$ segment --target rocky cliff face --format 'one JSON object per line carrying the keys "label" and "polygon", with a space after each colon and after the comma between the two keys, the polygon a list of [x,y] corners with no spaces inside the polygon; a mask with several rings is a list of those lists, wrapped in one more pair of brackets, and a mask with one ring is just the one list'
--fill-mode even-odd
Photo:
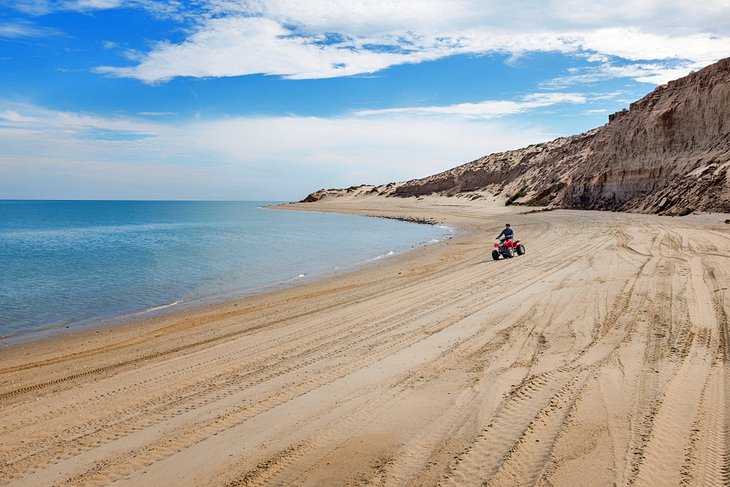
{"label": "rocky cliff face", "polygon": [[608,124],[598,130],[590,147],[590,155],[582,166],[575,168],[561,203],[569,207],[677,213],[693,210],[730,211],[730,188],[728,178],[730,162],[730,59],[725,59],[698,72],[659,87],[642,99],[632,104],[628,110],[614,115]]}
{"label": "rocky cliff face", "polygon": [[484,192],[503,195],[509,203],[572,208],[630,211],[666,214],[685,214],[692,211],[730,211],[730,57],[690,75],[662,86],[624,110],[611,116],[608,124],[584,134],[562,138],[516,150],[489,155],[430,177],[384,186],[353,187],[346,190],[325,190],[309,195],[308,200],[313,201],[326,196],[351,192],[407,197],[437,193],[450,195],[463,193]]}

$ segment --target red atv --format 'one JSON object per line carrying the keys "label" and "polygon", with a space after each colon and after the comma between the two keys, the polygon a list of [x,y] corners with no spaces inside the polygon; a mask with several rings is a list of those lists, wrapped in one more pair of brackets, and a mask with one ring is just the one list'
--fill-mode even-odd
{"label": "red atv", "polygon": [[492,251],[492,256],[494,260],[499,260],[500,256],[506,259],[514,257],[515,254],[522,255],[526,252],[524,246],[519,239],[500,239],[500,241],[494,243],[494,248]]}

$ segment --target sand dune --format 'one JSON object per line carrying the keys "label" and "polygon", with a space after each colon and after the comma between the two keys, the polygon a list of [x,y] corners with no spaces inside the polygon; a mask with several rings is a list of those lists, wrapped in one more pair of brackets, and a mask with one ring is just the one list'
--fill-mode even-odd
{"label": "sand dune", "polygon": [[[343,276],[178,315],[3,349],[0,353],[0,485],[156,485],[286,486],[653,485],[730,486],[730,339],[730,225],[723,224],[726,214],[676,218],[614,213],[563,211],[523,214],[519,210],[456,198],[428,197],[421,199],[333,198],[303,208],[435,219],[461,228],[455,238]],[[527,254],[507,261],[492,262],[488,248],[507,217],[527,244]]]}

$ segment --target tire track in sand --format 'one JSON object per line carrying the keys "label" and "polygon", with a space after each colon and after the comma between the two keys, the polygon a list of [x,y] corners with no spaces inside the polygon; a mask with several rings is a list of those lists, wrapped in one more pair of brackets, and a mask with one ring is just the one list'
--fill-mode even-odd
{"label": "tire track in sand", "polygon": [[[617,348],[626,338],[634,325],[636,316],[640,315],[645,306],[647,291],[636,289],[642,275],[649,275],[658,263],[658,258],[643,258],[644,263],[640,266],[633,278],[629,280],[603,321],[595,327],[595,333],[590,343],[576,354],[566,365],[539,375],[532,375],[504,400],[493,416],[492,421],[481,433],[473,444],[457,458],[442,482],[445,486],[483,485],[499,473],[505,481],[518,473],[527,477],[538,479],[549,458],[549,454],[560,432],[565,426],[565,422],[587,379]],[[523,440],[529,437],[540,445],[529,444]],[[539,428],[535,422],[542,422]]]}
{"label": "tire track in sand", "polygon": [[[727,462],[728,449],[717,445],[727,445],[726,399],[717,393],[725,388],[723,346],[724,336],[721,330],[727,327],[727,323],[722,323],[722,315],[718,316],[718,306],[705,278],[706,272],[700,257],[692,255],[690,259],[690,285],[687,294],[690,298],[687,318],[691,324],[692,337],[689,349],[663,395],[660,406],[654,419],[652,431],[635,482],[637,486],[666,485],[728,485]],[[709,406],[708,401],[714,402],[710,410],[716,412],[708,417],[701,415],[703,402],[706,410]],[[711,483],[694,483],[697,470]],[[705,456],[695,456],[698,448],[704,449]],[[699,442],[701,436],[707,437],[707,441]],[[714,375],[711,370],[716,369],[721,368]],[[716,446],[708,445],[708,440]]]}

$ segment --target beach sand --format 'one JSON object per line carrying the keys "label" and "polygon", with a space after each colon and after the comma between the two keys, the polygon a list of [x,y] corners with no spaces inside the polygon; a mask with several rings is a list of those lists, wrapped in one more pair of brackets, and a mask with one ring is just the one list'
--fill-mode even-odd
{"label": "beach sand", "polygon": [[[342,198],[296,206],[302,209],[432,219],[460,229],[454,238],[337,277],[232,302],[0,349],[0,485],[238,486],[261,485],[306,486],[549,485],[730,486],[730,355],[728,321],[730,303],[730,225],[723,223],[728,215],[699,215],[677,218],[604,212],[553,211],[521,214],[528,210],[461,198]],[[507,220],[526,244],[527,254],[505,261],[491,261],[491,243]]]}

